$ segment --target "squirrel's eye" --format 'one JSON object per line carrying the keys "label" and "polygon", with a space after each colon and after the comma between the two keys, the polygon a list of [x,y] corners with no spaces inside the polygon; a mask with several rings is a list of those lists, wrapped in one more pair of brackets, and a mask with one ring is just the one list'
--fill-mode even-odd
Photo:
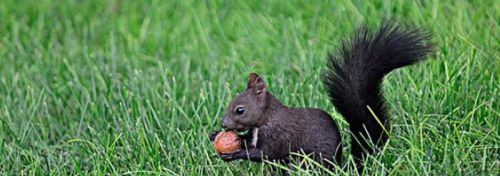
{"label": "squirrel's eye", "polygon": [[245,108],[243,107],[238,107],[237,109],[236,107],[235,113],[239,115],[243,114],[245,112]]}

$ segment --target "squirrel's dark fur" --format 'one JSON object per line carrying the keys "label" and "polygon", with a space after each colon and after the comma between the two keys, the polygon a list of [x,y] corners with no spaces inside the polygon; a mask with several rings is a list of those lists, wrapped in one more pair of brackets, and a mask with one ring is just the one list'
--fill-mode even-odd
{"label": "squirrel's dark fur", "polygon": [[[417,29],[404,29],[385,21],[378,30],[374,32],[369,31],[366,27],[361,29],[351,38],[343,42],[337,52],[329,55],[326,70],[322,76],[326,88],[331,101],[337,110],[347,121],[351,130],[352,154],[359,163],[367,154],[373,152],[372,143],[376,146],[383,145],[387,140],[386,130],[389,130],[388,115],[384,106],[384,100],[380,87],[384,76],[392,70],[412,64],[422,60],[432,50],[429,43],[430,35]],[[339,131],[332,117],[323,110],[308,108],[291,108],[284,105],[267,91],[267,86],[259,75],[252,73],[249,77],[247,89],[239,94],[229,105],[222,122],[223,128],[230,130],[245,131],[251,131],[245,135],[240,136],[244,141],[242,145],[242,150],[232,153],[222,153],[221,157],[227,161],[238,159],[249,159],[254,161],[271,160],[288,161],[292,152],[302,152],[306,154],[311,154],[314,159],[323,163],[323,159],[334,160],[339,164],[342,154],[342,144]],[[210,137],[213,141],[216,132]]]}

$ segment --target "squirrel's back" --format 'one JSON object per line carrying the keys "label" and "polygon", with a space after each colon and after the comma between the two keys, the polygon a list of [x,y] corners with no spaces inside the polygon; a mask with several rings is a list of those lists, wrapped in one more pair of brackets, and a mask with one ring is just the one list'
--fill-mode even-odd
{"label": "squirrel's back", "polygon": [[319,162],[323,162],[322,159],[335,160],[340,163],[342,153],[342,149],[340,133],[335,122],[329,114],[321,109],[311,108],[291,108],[283,105],[270,93],[268,93],[269,99],[269,106],[266,114],[267,122],[259,127],[259,140],[258,147],[263,149],[268,158],[273,159],[283,158],[288,156],[290,152],[303,152],[307,154],[313,153],[312,158]]}

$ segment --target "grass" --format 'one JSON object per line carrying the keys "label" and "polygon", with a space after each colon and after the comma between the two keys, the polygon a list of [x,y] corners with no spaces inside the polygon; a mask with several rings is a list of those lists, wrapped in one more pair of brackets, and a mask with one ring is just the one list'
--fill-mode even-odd
{"label": "grass", "polygon": [[[341,39],[352,34],[355,27],[365,23],[375,27],[382,18],[390,17],[403,24],[414,24],[433,32],[436,51],[427,62],[390,73],[384,83],[384,91],[392,117],[391,139],[383,150],[367,160],[365,174],[372,175],[498,175],[500,171],[500,38],[499,34],[500,4],[496,1],[442,1],[436,0],[414,1],[286,1],[167,1],[101,1],[97,0],[79,1],[14,1],[0,0],[0,173],[7,175],[17,174],[38,175],[268,175],[270,163],[255,163],[244,161],[225,163],[216,156],[207,136],[213,130],[220,128],[220,121],[226,106],[234,95],[245,87],[247,74],[254,71],[264,76],[269,85],[269,90],[287,105],[295,107],[316,107],[326,110],[332,114],[340,126],[345,140],[349,133],[346,123],[329,102],[319,78],[328,51],[333,51]],[[312,167],[291,169],[293,175],[320,175],[328,172],[306,161]],[[345,151],[343,167],[330,172],[341,175],[352,175],[352,157]],[[350,149],[349,142],[344,141],[345,149]]]}

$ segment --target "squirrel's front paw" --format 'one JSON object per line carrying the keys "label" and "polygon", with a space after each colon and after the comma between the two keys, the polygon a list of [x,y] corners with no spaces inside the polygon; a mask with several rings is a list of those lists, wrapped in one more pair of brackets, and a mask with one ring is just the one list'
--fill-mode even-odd
{"label": "squirrel's front paw", "polygon": [[228,162],[231,161],[238,159],[239,159],[240,153],[240,151],[236,151],[238,152],[228,153],[220,153],[220,155],[223,160]]}
{"label": "squirrel's front paw", "polygon": [[216,130],[218,131],[213,131],[209,136],[210,141],[214,141],[216,136],[218,135],[216,134],[218,134],[222,131],[220,130]]}

